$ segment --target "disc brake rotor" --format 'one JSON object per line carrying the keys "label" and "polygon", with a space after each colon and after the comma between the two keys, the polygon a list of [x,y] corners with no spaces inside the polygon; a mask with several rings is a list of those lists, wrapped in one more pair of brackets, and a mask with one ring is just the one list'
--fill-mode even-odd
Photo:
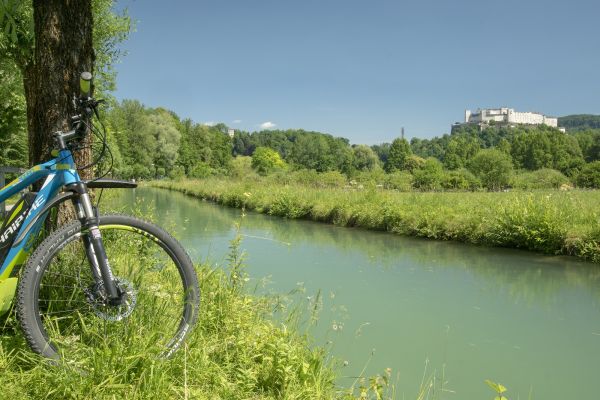
{"label": "disc brake rotor", "polygon": [[116,277],[115,282],[123,297],[121,305],[111,305],[108,300],[103,282],[97,283],[90,289],[85,290],[89,303],[97,316],[108,321],[119,321],[129,316],[133,311],[135,307],[137,299],[137,293],[132,284],[124,278]]}

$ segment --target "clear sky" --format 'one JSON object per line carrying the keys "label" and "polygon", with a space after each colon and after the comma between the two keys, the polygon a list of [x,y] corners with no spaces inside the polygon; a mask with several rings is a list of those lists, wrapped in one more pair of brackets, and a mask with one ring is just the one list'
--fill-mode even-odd
{"label": "clear sky", "polygon": [[163,106],[199,123],[223,122],[231,127],[252,131],[271,126],[278,129],[301,128],[347,137],[353,143],[373,144],[393,140],[404,126],[407,137],[431,137],[448,132],[452,123],[464,119],[464,109],[507,106],[522,111],[537,111],[554,116],[578,113],[600,113],[600,0],[522,0],[518,1],[454,0],[389,1],[377,0],[118,0],[118,7],[128,7],[137,29],[122,46],[128,53],[117,67],[117,98],[135,98],[152,107]]}

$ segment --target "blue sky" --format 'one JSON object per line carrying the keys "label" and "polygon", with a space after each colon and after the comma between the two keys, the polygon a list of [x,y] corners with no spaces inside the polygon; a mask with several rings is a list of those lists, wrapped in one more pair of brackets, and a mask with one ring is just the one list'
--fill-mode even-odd
{"label": "blue sky", "polygon": [[202,0],[195,1],[119,0],[118,7],[127,7],[136,24],[136,30],[122,46],[128,53],[117,66],[117,98],[135,98],[152,107],[163,106],[199,123],[223,122],[232,127],[252,131],[271,125],[278,129],[299,128],[324,132],[349,138],[352,143],[374,144],[393,140],[404,126],[407,137],[427,138],[448,132],[452,123],[464,119],[464,108],[509,106],[520,111],[537,111],[556,116],[578,113],[600,113],[600,2],[588,0],[553,1],[525,0],[518,1],[424,0],[419,1],[345,0]]}

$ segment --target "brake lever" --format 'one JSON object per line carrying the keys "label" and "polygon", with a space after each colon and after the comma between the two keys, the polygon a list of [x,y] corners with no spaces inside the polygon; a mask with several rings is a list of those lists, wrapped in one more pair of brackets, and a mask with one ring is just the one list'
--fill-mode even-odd
{"label": "brake lever", "polygon": [[102,99],[97,99],[99,100],[95,100],[92,109],[93,107],[94,113],[95,115],[98,120],[100,119],[99,114],[97,109],[98,105],[99,105],[106,102],[106,100]]}
{"label": "brake lever", "polygon": [[99,114],[97,108],[98,103],[96,103],[92,108],[95,115],[98,120],[100,119]]}

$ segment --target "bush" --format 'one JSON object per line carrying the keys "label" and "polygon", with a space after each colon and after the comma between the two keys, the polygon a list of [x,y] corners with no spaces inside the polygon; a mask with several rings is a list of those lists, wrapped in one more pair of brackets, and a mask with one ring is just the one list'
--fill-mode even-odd
{"label": "bush", "polygon": [[396,171],[385,176],[384,187],[386,189],[391,189],[400,191],[407,192],[412,190],[413,182],[413,177],[410,173],[402,171]]}
{"label": "bush", "polygon": [[200,162],[193,167],[192,167],[188,175],[192,178],[205,178],[214,175],[216,171],[211,167],[207,164],[203,162]]}
{"label": "bush", "polygon": [[236,178],[244,178],[250,176],[256,176],[255,172],[252,168],[252,158],[248,156],[236,156],[229,164],[229,168],[227,172],[229,176]]}
{"label": "bush", "polygon": [[481,187],[481,182],[469,171],[463,168],[459,169],[445,172],[443,176],[441,181],[441,185],[444,189],[455,190],[475,190]]}
{"label": "bush", "polygon": [[426,161],[425,159],[413,154],[407,157],[405,163],[405,170],[406,170],[412,173],[416,170],[421,169],[424,167]]}
{"label": "bush", "polygon": [[143,165],[139,164],[135,164],[130,169],[131,173],[130,177],[132,178],[139,179],[149,179],[153,177],[153,175],[147,167]]}
{"label": "bush", "polygon": [[387,176],[381,167],[377,167],[369,171],[364,171],[358,172],[353,175],[353,180],[367,188],[374,188],[380,185],[384,185]]}
{"label": "bush", "polygon": [[512,181],[512,186],[515,188],[528,190],[533,189],[557,189],[564,185],[569,185],[570,183],[569,179],[559,171],[552,169],[545,168],[530,172],[524,172],[516,175]]}
{"label": "bush", "polygon": [[252,156],[252,160],[251,165],[260,175],[266,175],[277,170],[282,170],[287,168],[287,164],[281,158],[278,152],[270,148],[266,147],[257,147]]}
{"label": "bush", "polygon": [[347,183],[347,177],[343,174],[338,171],[329,171],[319,174],[320,178],[319,182],[321,187],[344,187]]}
{"label": "bush", "polygon": [[485,149],[479,151],[470,161],[468,167],[480,180],[483,186],[490,190],[499,190],[505,187],[509,184],[513,169],[512,160],[510,156],[496,149]]}
{"label": "bush", "polygon": [[422,168],[414,171],[414,176],[413,187],[423,190],[436,190],[440,188],[440,184],[444,175],[443,167],[440,161],[430,156],[425,162]]}
{"label": "bush", "polygon": [[377,155],[369,146],[363,145],[357,145],[352,148],[353,154],[353,169],[357,171],[369,171],[379,167],[380,163],[379,159]]}
{"label": "bush", "polygon": [[494,220],[485,233],[489,242],[495,245],[518,248],[523,248],[543,252],[549,254],[559,254],[567,237],[569,218],[562,206],[553,201],[550,196],[538,197],[528,194],[526,198],[522,195],[515,196],[511,201],[497,208]]}
{"label": "bush", "polygon": [[596,161],[585,165],[581,170],[577,176],[576,181],[577,185],[581,187],[588,188],[600,188],[600,161]]}
{"label": "bush", "polygon": [[174,166],[169,173],[169,178],[174,180],[178,180],[182,179],[185,175],[184,167],[176,165],[178,166]]}

